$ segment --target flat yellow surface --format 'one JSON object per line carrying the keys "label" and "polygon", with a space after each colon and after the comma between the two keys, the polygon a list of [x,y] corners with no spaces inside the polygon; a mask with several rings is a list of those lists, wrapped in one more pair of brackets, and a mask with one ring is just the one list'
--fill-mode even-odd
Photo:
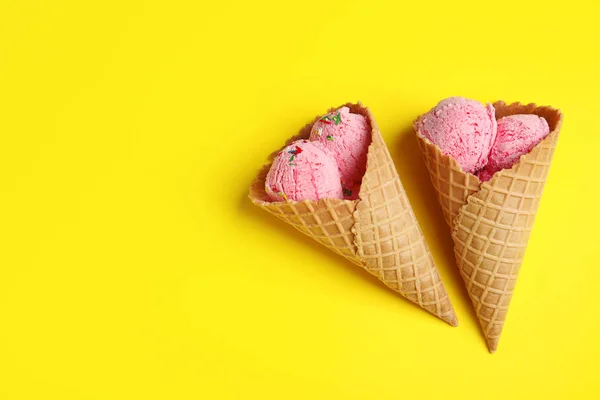
{"label": "flat yellow surface", "polygon": [[[0,5],[0,399],[440,399],[597,399],[600,395],[598,374],[600,323],[600,227],[598,178],[600,63],[600,5],[597,1],[531,2],[519,0],[492,3],[343,1],[258,2],[1,0]],[[459,317],[460,326],[454,329],[382,286],[378,281],[249,203],[246,190],[267,155],[307,122],[331,106],[359,99],[372,109],[389,146]],[[411,130],[411,120],[451,94],[485,101],[504,100],[554,105],[565,112],[565,123],[497,354],[490,355],[453,259],[451,243]]]}

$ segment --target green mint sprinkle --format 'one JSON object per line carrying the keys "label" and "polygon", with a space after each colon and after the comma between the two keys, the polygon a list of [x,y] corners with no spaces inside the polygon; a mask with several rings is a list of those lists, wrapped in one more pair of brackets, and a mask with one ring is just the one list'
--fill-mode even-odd
{"label": "green mint sprinkle", "polygon": [[343,192],[345,196],[350,197],[352,195],[352,191],[347,189],[343,189]]}
{"label": "green mint sprinkle", "polygon": [[327,140],[332,141],[334,140],[332,136],[330,135],[328,135],[327,138]]}
{"label": "green mint sprinkle", "polygon": [[338,125],[341,121],[341,115],[339,111],[336,116],[333,119],[333,120],[335,123],[335,125]]}

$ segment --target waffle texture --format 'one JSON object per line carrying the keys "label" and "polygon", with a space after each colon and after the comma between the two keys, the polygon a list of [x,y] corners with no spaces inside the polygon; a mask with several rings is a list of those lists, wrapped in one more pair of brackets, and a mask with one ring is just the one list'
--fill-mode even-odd
{"label": "waffle texture", "polygon": [[451,229],[456,261],[474,306],[490,351],[496,351],[523,258],[561,128],[563,115],[560,111],[550,107],[539,107],[534,104],[523,105],[519,103],[507,104],[501,101],[494,103],[497,118],[517,114],[535,114],[545,118],[550,126],[551,133],[511,168],[497,172],[490,181],[481,183],[476,176],[463,172],[454,159],[441,153],[440,149],[422,136],[417,135],[432,182],[436,190],[446,221]]}
{"label": "waffle texture", "polygon": [[[363,178],[358,200],[329,199],[296,201],[268,202],[265,190],[265,180],[270,164],[263,167],[250,189],[249,197],[253,203],[278,217],[355,264],[363,268],[381,280],[387,286],[453,326],[459,325],[455,313],[403,187],[382,136],[370,111],[360,103],[354,104],[344,104],[353,112],[365,116],[370,123],[372,130],[372,142],[368,151],[366,172]],[[309,138],[311,126],[321,117],[317,117],[286,143]],[[278,152],[274,152],[270,157],[271,161]]]}

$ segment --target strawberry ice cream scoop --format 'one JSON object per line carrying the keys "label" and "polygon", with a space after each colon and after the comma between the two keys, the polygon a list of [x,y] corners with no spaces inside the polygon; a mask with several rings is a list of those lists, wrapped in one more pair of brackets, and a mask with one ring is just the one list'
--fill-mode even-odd
{"label": "strawberry ice cream scoop", "polygon": [[534,114],[520,114],[503,117],[497,121],[497,136],[495,142],[492,147],[488,164],[478,175],[481,181],[487,181],[499,170],[511,168],[514,164],[518,162],[521,156],[530,152],[533,147],[549,134],[549,125],[545,119]]}
{"label": "strawberry ice cream scoop", "polygon": [[265,189],[270,201],[299,200],[318,200],[324,198],[343,198],[343,194],[338,167],[332,154],[318,142],[313,143],[306,140],[299,140],[288,146],[277,155],[266,177]]}
{"label": "strawberry ice cream scoop", "polygon": [[338,166],[346,199],[358,199],[359,188],[366,170],[368,148],[371,142],[371,128],[369,123],[363,115],[351,113],[348,107],[343,107],[326,115],[315,123],[311,131],[310,140],[321,144],[332,152]]}
{"label": "strawberry ice cream scoop", "polygon": [[443,153],[454,158],[465,172],[474,173],[487,165],[489,153],[496,136],[497,130],[494,107],[489,103],[485,106],[476,101],[459,97],[452,97],[443,100],[435,107],[415,121],[415,131],[439,147]]}

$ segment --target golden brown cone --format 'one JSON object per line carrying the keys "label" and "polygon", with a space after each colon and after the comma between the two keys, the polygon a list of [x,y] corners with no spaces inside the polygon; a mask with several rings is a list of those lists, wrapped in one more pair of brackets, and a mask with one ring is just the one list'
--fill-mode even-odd
{"label": "golden brown cone", "polygon": [[549,107],[539,107],[534,104],[523,105],[519,103],[507,104],[501,101],[494,103],[497,119],[514,114],[536,114],[546,119],[550,128],[550,134],[511,168],[499,171],[487,182],[481,183],[476,176],[463,172],[455,160],[441,153],[440,149],[417,133],[419,143],[446,220],[452,232],[456,261],[474,306],[491,353],[496,350],[525,251],[562,124],[563,115],[559,110]]}
{"label": "golden brown cone", "polygon": [[[265,190],[265,179],[271,164],[265,165],[250,188],[249,196],[253,203],[292,225],[302,232],[379,278],[384,284],[453,326],[458,326],[457,318],[418,223],[409,202],[387,148],[371,112],[361,104],[344,104],[353,112],[365,116],[370,123],[372,130],[372,143],[369,147],[366,172],[363,178],[358,200],[324,199],[316,200],[269,202]],[[289,140],[286,145],[297,139],[308,139],[312,125],[321,117],[317,117],[314,121],[303,128],[300,133]],[[270,157],[271,163],[278,152],[274,152]]]}

